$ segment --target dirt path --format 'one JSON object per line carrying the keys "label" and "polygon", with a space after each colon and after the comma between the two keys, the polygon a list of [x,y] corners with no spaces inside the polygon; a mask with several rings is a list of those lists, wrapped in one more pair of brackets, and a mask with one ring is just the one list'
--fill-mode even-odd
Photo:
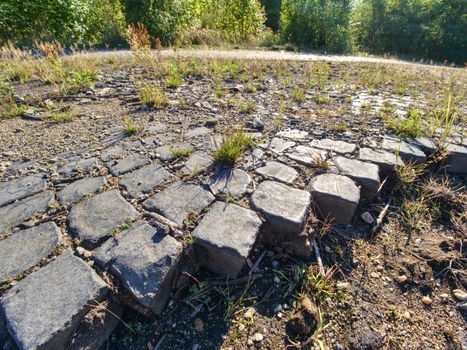
{"label": "dirt path", "polygon": [[[301,53],[282,51],[250,50],[246,50],[242,49],[236,50],[208,49],[179,49],[177,50],[165,49],[161,51],[163,57],[169,57],[177,55],[185,57],[216,58],[245,59],[259,59],[276,60],[299,61],[317,61],[340,62],[352,62],[409,65],[424,67],[451,69],[456,68],[418,63],[394,59],[358,56],[336,55],[329,55],[309,53]],[[128,58],[132,56],[131,50],[120,50],[118,51],[100,51],[80,53],[80,55],[88,56],[105,57]]]}

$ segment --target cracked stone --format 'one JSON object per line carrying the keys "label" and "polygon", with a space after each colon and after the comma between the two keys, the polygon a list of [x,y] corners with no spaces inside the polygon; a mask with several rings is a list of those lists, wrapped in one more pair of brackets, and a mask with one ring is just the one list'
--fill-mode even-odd
{"label": "cracked stone", "polygon": [[390,138],[384,138],[382,142],[382,148],[393,153],[399,153],[403,161],[406,161],[420,163],[424,163],[426,160],[426,155],[418,146],[414,144],[410,144],[406,142]]}
{"label": "cracked stone", "polygon": [[257,169],[256,172],[262,175],[284,183],[293,183],[299,175],[297,171],[293,168],[286,165],[282,163],[273,161],[268,161],[265,166]]}
{"label": "cracked stone", "polygon": [[28,197],[16,202],[0,208],[0,234],[5,232],[8,228],[13,228],[21,224],[37,215],[45,213],[51,205],[55,203],[54,193],[47,191]]}
{"label": "cracked stone", "polygon": [[109,163],[109,170],[112,175],[118,176],[141,167],[150,163],[150,159],[143,155],[137,154],[132,154],[124,158],[116,161],[110,165]]}
{"label": "cracked stone", "polygon": [[76,203],[84,197],[97,192],[104,188],[107,183],[105,176],[98,177],[86,178],[78,180],[68,185],[58,192],[57,193],[57,198],[61,204],[67,206],[71,204]]}
{"label": "cracked stone", "polygon": [[101,278],[83,261],[72,255],[70,251],[66,251],[54,261],[20,281],[6,294],[1,302],[8,330],[20,350],[38,349],[47,350],[64,349],[86,313],[92,304],[103,299],[109,290]]}
{"label": "cracked stone", "polygon": [[234,204],[229,204],[222,202],[215,202],[208,212],[203,218],[192,234],[196,242],[197,255],[200,260],[202,265],[213,272],[225,275],[231,278],[237,277],[243,267],[250,252],[257,238],[262,221],[254,211],[239,206]]}
{"label": "cracked stone", "polygon": [[304,139],[309,136],[308,132],[299,130],[297,129],[287,129],[289,130],[284,130],[277,133],[276,135],[280,137],[288,138],[296,140],[300,140]]}
{"label": "cracked stone", "polygon": [[156,314],[161,314],[171,291],[171,286],[183,249],[182,244],[167,234],[162,227],[154,227],[143,221],[139,221],[121,233],[121,237],[115,237],[105,243],[106,247],[102,253],[103,247],[98,248],[97,257],[107,262],[111,270],[120,280],[125,288],[133,294],[142,305],[150,309]]}
{"label": "cracked stone", "polygon": [[322,160],[326,159],[327,152],[326,151],[300,145],[295,148],[289,153],[286,155],[290,158],[302,164],[309,166],[315,166],[317,158]]}
{"label": "cracked stone", "polygon": [[71,209],[67,219],[68,225],[70,232],[82,240],[85,247],[94,248],[105,240],[121,225],[138,217],[139,213],[126,201],[116,189],[112,189],[81,201],[73,207]]}
{"label": "cracked stone", "polygon": [[212,178],[211,177],[210,187],[213,193],[222,193],[226,195],[230,195],[236,199],[243,197],[246,193],[251,182],[251,178],[249,174],[244,171],[239,169],[232,170],[220,171],[214,174]]}
{"label": "cracked stone", "polygon": [[193,153],[187,161],[186,161],[185,166],[181,171],[186,174],[196,174],[205,170],[209,168],[213,164],[213,160],[211,156],[202,151],[198,151]]}
{"label": "cracked stone", "polygon": [[0,241],[0,280],[10,277],[14,277],[18,274],[23,272],[38,263],[49,255],[62,241],[62,234],[60,230],[54,222],[48,222],[29,229],[19,231],[10,236],[5,239]]}
{"label": "cracked stone", "polygon": [[318,141],[313,141],[310,146],[341,154],[353,153],[356,149],[356,146],[357,145],[338,140],[327,139],[323,139]]}
{"label": "cracked stone", "polygon": [[379,170],[378,166],[374,164],[360,161],[343,157],[335,157],[334,162],[341,175],[347,176],[356,182],[361,186],[361,197],[369,201],[373,200],[377,192],[380,185]]}
{"label": "cracked stone", "polygon": [[404,162],[398,157],[393,153],[385,151],[378,150],[374,150],[370,148],[361,148],[359,152],[359,160],[365,161],[373,163],[379,166],[380,172],[383,176],[393,171],[395,166],[404,166]]}
{"label": "cracked stone", "polygon": [[266,149],[268,149],[273,152],[279,154],[283,152],[291,147],[295,146],[297,144],[293,141],[287,141],[276,137],[274,138],[268,142],[261,144],[257,145],[260,147]]}
{"label": "cracked stone", "polygon": [[121,177],[120,183],[132,197],[137,197],[143,193],[147,193],[171,179],[173,175],[162,167],[161,165],[155,164],[150,164],[132,172],[126,174]]}
{"label": "cracked stone", "polygon": [[27,197],[36,194],[40,192],[45,191],[47,183],[45,179],[43,179],[41,175],[37,174],[19,178],[2,183],[0,183],[0,207],[13,202]]}
{"label": "cracked stone", "polygon": [[181,227],[182,227],[185,220],[192,212],[199,213],[206,207],[216,199],[209,191],[198,185],[187,184],[183,182],[178,182],[171,185],[162,191],[155,194],[145,201],[143,203],[143,207],[148,210],[157,212],[166,217]]}
{"label": "cracked stone", "polygon": [[312,179],[309,185],[313,200],[316,204],[322,217],[325,218],[329,217],[339,224],[345,224],[349,223],[353,216],[360,199],[360,190],[354,182],[349,178],[345,176],[333,174],[322,174],[324,175],[319,175]]}
{"label": "cracked stone", "polygon": [[253,207],[264,215],[266,219],[273,227],[275,231],[280,231],[292,233],[298,233],[302,230],[310,205],[311,193],[301,190],[295,189],[284,184],[272,181],[264,181],[256,189],[251,198],[251,202]]}

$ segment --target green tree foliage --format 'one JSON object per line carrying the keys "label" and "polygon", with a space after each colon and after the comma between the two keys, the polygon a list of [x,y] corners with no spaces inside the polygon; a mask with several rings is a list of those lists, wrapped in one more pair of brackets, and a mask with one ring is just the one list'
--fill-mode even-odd
{"label": "green tree foliage", "polygon": [[344,52],[350,49],[350,42],[349,23],[351,8],[350,0],[282,0],[282,6],[280,24],[280,33],[283,40],[296,44],[302,47],[317,49],[325,49],[337,52]]}
{"label": "green tree foliage", "polygon": [[386,53],[410,56],[417,58],[429,58],[441,61],[446,60],[461,64],[467,60],[467,39],[465,33],[467,33],[467,2],[463,0],[358,0],[355,5],[355,9],[352,16],[351,29],[354,42],[356,48],[378,54]]}
{"label": "green tree foliage", "polygon": [[18,44],[30,44],[35,41],[42,41],[57,40],[66,44],[93,44],[121,36],[124,25],[124,20],[119,0],[1,0],[0,5],[0,41],[4,43],[8,41],[12,41]]}
{"label": "green tree foliage", "polygon": [[261,0],[261,4],[262,4],[265,10],[266,14],[266,26],[270,28],[274,31],[276,31],[279,29],[279,25],[281,8],[282,0]]}

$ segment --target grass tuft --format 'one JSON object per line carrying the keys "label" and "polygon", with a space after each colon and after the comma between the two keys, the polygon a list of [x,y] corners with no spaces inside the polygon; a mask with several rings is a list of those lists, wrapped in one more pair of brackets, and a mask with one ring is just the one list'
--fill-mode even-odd
{"label": "grass tuft", "polygon": [[133,121],[130,117],[126,117],[124,120],[123,125],[123,133],[128,136],[131,135],[136,134],[139,130],[139,128]]}
{"label": "grass tuft", "polygon": [[155,106],[153,107],[159,108],[163,106],[167,106],[169,102],[167,97],[163,91],[159,88],[153,85],[149,84],[145,84],[140,88],[138,93],[140,101],[145,104]]}
{"label": "grass tuft", "polygon": [[245,134],[243,130],[237,129],[230,133],[224,140],[221,146],[217,148],[214,154],[214,158],[215,162],[225,164],[231,165],[235,164],[242,155],[246,149],[250,149],[254,147],[254,140],[249,136]]}

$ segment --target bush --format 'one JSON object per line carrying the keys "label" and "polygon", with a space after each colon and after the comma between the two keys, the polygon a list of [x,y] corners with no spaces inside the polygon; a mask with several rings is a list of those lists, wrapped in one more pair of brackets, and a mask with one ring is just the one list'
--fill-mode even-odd
{"label": "bush", "polygon": [[336,52],[344,52],[350,50],[350,42],[349,23],[351,7],[349,0],[283,0],[282,5],[280,23],[280,32],[282,39],[286,42],[290,42],[302,47],[316,49],[324,49]]}

